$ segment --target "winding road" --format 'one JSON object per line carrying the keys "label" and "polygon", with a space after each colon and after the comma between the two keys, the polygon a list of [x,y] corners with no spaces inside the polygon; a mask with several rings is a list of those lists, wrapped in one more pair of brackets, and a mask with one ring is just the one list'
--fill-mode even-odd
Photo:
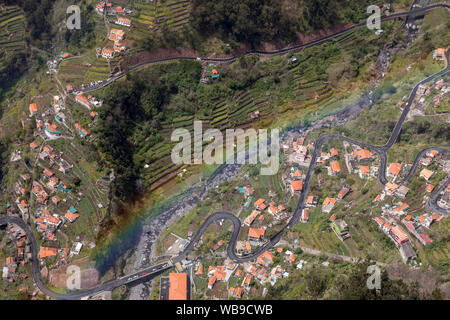
{"label": "winding road", "polygon": [[[398,121],[387,143],[382,146],[373,145],[336,134],[327,134],[319,137],[315,143],[315,147],[303,186],[303,191],[300,196],[295,212],[285,227],[275,235],[267,242],[249,255],[239,256],[234,252],[241,225],[241,221],[230,212],[224,211],[216,212],[206,218],[203,224],[183,251],[169,262],[148,267],[129,275],[103,283],[94,288],[67,293],[58,293],[47,287],[40,278],[40,262],[38,256],[38,246],[32,230],[22,219],[14,216],[0,216],[0,225],[15,224],[26,233],[31,249],[32,276],[38,288],[45,294],[56,299],[63,299],[67,300],[78,299],[104,291],[109,291],[116,287],[140,281],[146,281],[172,267],[176,262],[180,262],[187,257],[209,226],[217,221],[227,219],[233,223],[233,231],[227,247],[227,255],[233,260],[240,263],[253,260],[265,251],[272,248],[279,242],[285,231],[289,229],[297,223],[301,214],[318,158],[324,143],[330,139],[339,139],[368,149],[377,154],[381,161],[378,179],[382,185],[387,184],[386,172],[387,152],[393,145],[398,137],[411,105],[416,95],[419,86],[450,72],[450,68],[448,67],[434,74],[419,82],[413,89]],[[437,150],[441,153],[449,153],[449,150],[438,147],[431,147],[423,150],[418,154],[408,174],[402,184],[407,182],[414,174],[422,156],[429,150]],[[444,215],[449,215],[450,211],[437,206],[437,200],[438,196],[450,181],[448,178],[446,183],[439,188],[431,195],[429,204],[432,209]],[[354,26],[339,33],[310,43],[298,46],[297,48],[318,44],[344,33],[357,26]],[[450,7],[444,4],[437,4],[423,9],[410,11],[415,13],[422,12],[438,7]],[[295,49],[294,47],[278,51],[277,53],[283,53]],[[395,15],[383,18],[394,18]],[[402,17],[405,13],[396,15]],[[249,54],[259,54],[254,52]]]}

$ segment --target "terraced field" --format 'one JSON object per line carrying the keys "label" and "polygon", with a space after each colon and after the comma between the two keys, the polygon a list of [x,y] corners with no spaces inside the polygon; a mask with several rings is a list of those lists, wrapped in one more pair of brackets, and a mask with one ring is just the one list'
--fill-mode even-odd
{"label": "terraced field", "polygon": [[186,0],[165,0],[167,1],[159,0],[151,1],[141,0],[137,0],[134,5],[134,10],[139,11],[137,17],[133,18],[133,23],[137,24],[141,31],[152,32],[160,30],[163,25],[167,26],[168,28],[176,30],[188,23],[190,8],[190,1]]}
{"label": "terraced field", "polygon": [[107,59],[96,59],[89,68],[84,78],[84,83],[88,83],[93,81],[97,81],[107,79],[110,75]]}
{"label": "terraced field", "polygon": [[95,81],[107,79],[110,75],[107,59],[100,58],[96,59],[95,55],[91,55],[79,57],[73,57],[61,62],[58,68],[58,76],[60,80],[64,82],[64,84],[70,84],[75,87],[79,87],[83,83],[88,83],[92,81]]}
{"label": "terraced field", "polygon": [[0,9],[0,49],[4,49],[8,51],[18,51],[25,50],[26,45],[24,40],[25,30],[25,19],[24,15],[22,11],[19,7],[15,6],[7,6]]}

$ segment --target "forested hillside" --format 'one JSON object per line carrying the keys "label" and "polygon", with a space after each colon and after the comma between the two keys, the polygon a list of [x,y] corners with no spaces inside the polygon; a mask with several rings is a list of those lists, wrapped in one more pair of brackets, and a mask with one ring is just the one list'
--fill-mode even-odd
{"label": "forested hillside", "polygon": [[276,0],[220,0],[216,1],[202,0],[194,0],[191,16],[192,25],[198,31],[205,35],[219,34],[225,40],[238,41],[248,41],[254,43],[265,41],[282,40],[286,42],[294,41],[298,32],[311,33],[316,30],[329,28],[339,23],[357,22],[366,15],[364,9],[368,5],[366,0],[362,1],[342,0],[338,1],[328,0],[292,0],[288,1]]}

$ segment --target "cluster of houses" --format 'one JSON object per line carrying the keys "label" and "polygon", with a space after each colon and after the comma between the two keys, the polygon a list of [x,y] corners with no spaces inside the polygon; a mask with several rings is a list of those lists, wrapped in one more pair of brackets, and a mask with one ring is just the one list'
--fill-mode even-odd
{"label": "cluster of houses", "polygon": [[[395,205],[385,204],[382,208],[382,214],[385,219],[391,219],[389,224],[380,217],[374,219],[379,226],[396,244],[399,247],[402,258],[405,263],[409,261],[414,260],[416,256],[409,240],[407,233],[398,225],[394,225],[396,221],[400,221],[405,226],[407,231],[415,237],[424,246],[430,244],[432,241],[424,230],[430,231],[429,226],[443,218],[437,213],[424,213],[415,217],[408,213],[409,205],[402,200],[407,196],[409,189],[405,184],[400,185],[395,182],[399,176],[409,171],[406,167],[411,167],[411,163],[406,164],[398,163],[392,163],[388,166],[386,175],[392,180],[387,182],[382,193],[377,195],[373,201],[380,202],[384,200],[386,196],[391,196],[401,198]],[[427,168],[434,161],[443,165],[444,171],[447,170],[446,165],[448,161],[445,155],[441,155],[437,150],[430,150],[419,160],[419,164],[424,167],[419,170],[419,178],[425,180],[425,191],[430,194],[436,187],[429,182],[435,172]],[[445,208],[444,203],[438,203],[441,207]],[[423,204],[429,196],[425,195]]]}
{"label": "cluster of houses", "polygon": [[[406,164],[398,163],[392,163],[388,166],[386,176],[392,180],[387,182],[385,186],[384,190],[381,194],[377,195],[374,201],[379,202],[384,200],[386,196],[396,196],[400,198],[405,198],[409,191],[409,188],[405,185],[400,185],[395,182],[400,175],[408,171],[406,168],[411,168],[411,163]],[[420,165],[424,166],[419,173],[419,177],[424,179],[427,182],[426,187],[426,191],[430,193],[434,190],[434,186],[428,182],[434,174],[434,171],[427,169],[427,168],[431,163],[438,155],[438,150],[431,150],[426,153],[427,154],[418,161]],[[443,159],[438,160],[443,164],[446,164],[449,160]]]}
{"label": "cluster of houses", "polygon": [[379,166],[375,163],[373,163],[376,159],[374,154],[369,150],[358,147],[360,146],[353,145],[353,153],[346,153],[344,156],[345,162],[347,169],[350,174],[358,174],[361,179],[376,177],[378,173]]}
{"label": "cluster of houses", "polygon": [[[66,117],[63,111],[65,108],[65,103],[63,98],[59,96],[53,96],[51,103],[53,109],[42,110],[42,106],[40,111],[40,108],[37,103],[33,103],[29,104],[30,117],[34,117],[36,122],[36,126],[37,130],[33,133],[35,137],[40,136],[45,140],[51,140],[59,138],[61,135],[61,127],[66,125]],[[54,113],[54,117],[50,119],[50,115]]]}
{"label": "cluster of houses", "polygon": [[[195,267],[195,275],[201,277],[207,276],[208,282],[206,287],[212,291],[218,282],[226,283],[227,288],[228,297],[241,298],[244,294],[248,294],[254,283],[257,282],[262,286],[269,284],[273,287],[279,279],[288,277],[289,273],[282,266],[283,263],[287,266],[298,263],[296,268],[301,269],[307,262],[303,260],[299,261],[296,254],[288,250],[285,251],[281,248],[274,248],[269,251],[264,251],[261,255],[257,257],[256,261],[243,263],[242,266],[234,264],[226,258],[224,265],[216,266],[210,265],[206,273],[203,266],[199,261]],[[274,263],[274,257],[278,257],[279,264]],[[234,278],[234,284],[229,285],[230,279]],[[265,287],[263,295],[268,291]]]}
{"label": "cluster of houses", "polygon": [[405,263],[416,259],[417,255],[412,247],[407,234],[400,226],[392,222],[386,221],[379,217],[375,217],[374,220],[378,226],[395,244],[399,249],[402,259]]}
{"label": "cluster of houses", "polygon": [[97,2],[95,9],[97,14],[102,15],[106,14],[108,16],[114,16],[119,17],[124,15],[128,15],[132,13],[132,10],[123,7],[118,5],[114,5],[112,2],[104,0]]}
{"label": "cluster of houses", "polygon": [[[41,146],[35,141],[30,143],[30,150],[36,154],[36,166],[43,169],[35,172],[40,172],[33,182],[30,174],[26,172],[19,175],[18,180],[14,185],[14,189],[17,196],[15,202],[19,212],[25,221],[31,220],[34,224],[37,232],[41,234],[43,240],[50,242],[57,241],[57,232],[67,223],[73,223],[78,219],[79,215],[78,210],[68,202],[64,195],[68,194],[72,191],[61,179],[71,172],[73,165],[61,155],[62,154],[46,143]],[[40,258],[56,256],[58,249],[49,247],[41,247]],[[15,214],[13,207],[8,202],[7,207],[8,214]],[[56,170],[60,172],[58,177]],[[73,252],[78,252],[74,248]],[[31,207],[30,203],[32,203],[33,209]]]}
{"label": "cluster of houses", "polygon": [[86,98],[83,94],[79,94],[75,96],[75,101],[78,103],[82,105],[90,110],[94,107],[98,107],[102,106],[103,102],[102,100],[98,100],[98,99],[91,95],[88,95]]}
{"label": "cluster of houses", "polygon": [[[286,209],[282,204],[277,204],[273,201],[269,202],[262,198],[260,198],[254,202],[254,209],[249,216],[244,219],[242,225],[249,227],[248,232],[248,240],[244,242],[243,241],[239,241],[237,250],[239,254],[244,254],[251,251],[251,246],[260,246],[263,242],[264,235],[267,227],[261,224],[265,218],[264,213],[266,212],[272,216],[275,221],[281,221],[285,220],[290,216]],[[254,227],[254,221],[258,221],[259,227]]]}
{"label": "cluster of houses", "polygon": [[[31,246],[28,242],[28,238],[22,229],[15,225],[9,224],[6,230],[6,234],[9,240],[13,243],[14,247],[13,254],[7,257],[6,257],[4,266],[2,268],[2,277],[3,281],[10,283],[19,280],[22,276],[22,280],[27,277],[26,273],[20,274],[17,272],[19,266],[27,264],[32,258],[31,250]],[[22,291],[22,288],[18,289]]]}
{"label": "cluster of houses", "polygon": [[200,83],[207,84],[213,83],[218,81],[220,78],[220,74],[217,67],[213,64],[208,64],[203,70],[203,71],[202,75],[200,79]]}
{"label": "cluster of houses", "polygon": [[311,161],[311,157],[307,152],[314,149],[314,143],[312,142],[307,146],[304,145],[305,139],[308,132],[300,132],[295,134],[293,133],[287,136],[282,143],[281,147],[284,153],[287,157],[287,164],[292,165],[297,164],[302,167],[309,167]]}
{"label": "cluster of houses", "polygon": [[75,242],[72,244],[72,248],[58,248],[43,246],[40,247],[39,254],[39,259],[43,260],[55,257],[60,258],[56,264],[55,265],[55,266],[59,264],[59,262],[63,263],[67,262],[68,259],[74,255],[78,255],[80,252],[83,246],[81,242]]}
{"label": "cluster of houses", "polygon": [[439,221],[442,217],[438,213],[428,214],[427,213],[422,215],[414,217],[407,215],[402,221],[402,222],[409,232],[415,236],[423,245],[429,245],[432,241],[422,230],[430,227],[431,224]]}
{"label": "cluster of houses", "polygon": [[[346,185],[345,185],[340,188],[340,189],[336,198],[328,197],[325,198],[322,204],[322,210],[321,208],[322,213],[330,213],[333,208],[336,204],[338,200],[342,200],[352,191],[350,186]],[[308,206],[308,201],[306,205]]]}
{"label": "cluster of houses", "polygon": [[[112,43],[112,45],[105,46],[101,51],[101,56],[104,58],[108,59],[112,59],[115,55],[120,53],[126,50],[126,46],[124,45],[123,41],[125,37],[125,33],[122,29],[111,28],[108,38]],[[100,52],[99,48],[97,49],[97,56]]]}
{"label": "cluster of houses", "polygon": [[445,96],[450,91],[450,87],[444,83],[444,79],[442,78],[431,84],[426,84],[420,85],[417,92],[418,102],[418,107],[422,106],[424,110],[429,102],[430,98],[426,98],[431,96],[431,102],[434,107],[439,107]]}

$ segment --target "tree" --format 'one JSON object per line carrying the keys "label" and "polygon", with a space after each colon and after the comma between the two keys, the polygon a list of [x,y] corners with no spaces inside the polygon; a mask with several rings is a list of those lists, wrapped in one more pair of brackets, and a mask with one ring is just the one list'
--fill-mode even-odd
{"label": "tree", "polygon": [[314,298],[319,298],[323,293],[326,289],[326,281],[325,276],[322,271],[318,268],[314,268],[310,271],[309,271],[305,278],[306,285],[308,293],[309,294]]}

